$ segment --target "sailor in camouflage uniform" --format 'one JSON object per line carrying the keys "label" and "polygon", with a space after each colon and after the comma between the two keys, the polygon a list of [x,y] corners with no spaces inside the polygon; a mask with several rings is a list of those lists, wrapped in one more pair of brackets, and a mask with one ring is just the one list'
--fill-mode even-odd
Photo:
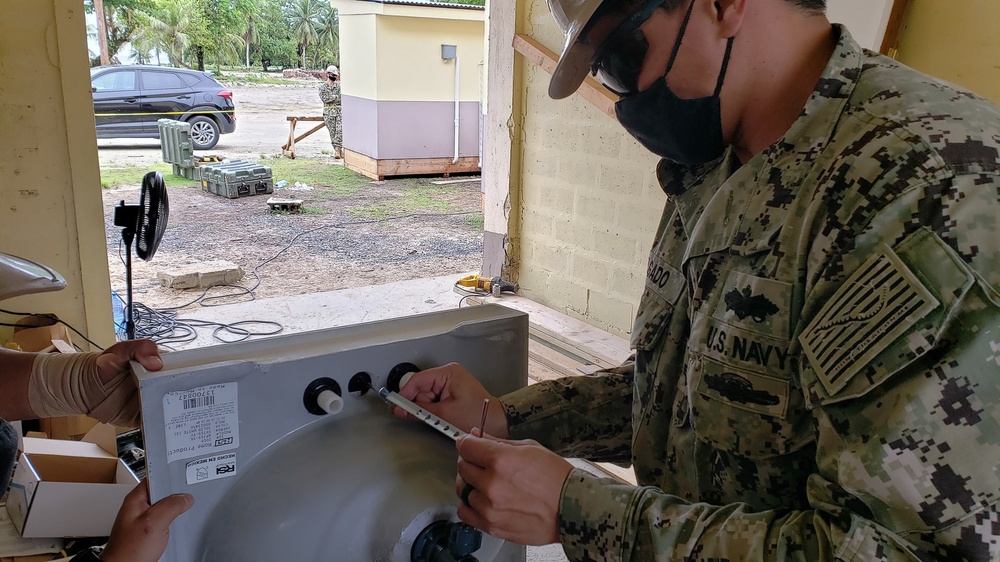
{"label": "sailor in camouflage uniform", "polygon": [[[506,407],[486,424],[488,434],[535,441],[559,455],[635,465],[638,488],[560,464],[538,445],[466,437],[458,445],[462,519],[500,536],[530,545],[559,540],[570,560],[837,561],[1000,560],[1000,137],[1000,110],[993,104],[859,47],[844,27],[828,25],[815,0],[717,0],[550,0],[550,7],[569,39],[549,89],[554,98],[571,94],[594,63],[598,79],[623,95],[618,118],[634,137],[665,157],[656,172],[668,199],[654,242],[633,334],[634,363],[594,377],[574,377],[535,385],[499,398]],[[630,52],[661,61],[653,80],[695,49],[677,49],[686,27],[692,45],[705,45],[711,30],[725,43],[711,51],[716,66],[743,46],[739,37],[769,13],[796,22],[795,41],[812,26],[831,36],[811,91],[776,137],[756,149],[722,112],[720,152],[709,120],[690,132],[693,149],[656,133],[679,98],[645,96],[670,82],[643,87],[637,63],[614,59]],[[402,392],[469,430],[486,393],[456,365],[418,373]],[[713,94],[686,108],[688,116],[709,114],[727,85],[724,61]],[[671,27],[673,48],[667,63],[653,35]]]}
{"label": "sailor in camouflage uniform", "polygon": [[324,121],[329,131],[336,158],[343,159],[341,95],[341,90],[339,69],[331,64],[326,70],[327,78],[319,88],[319,95],[323,105],[323,115]]}

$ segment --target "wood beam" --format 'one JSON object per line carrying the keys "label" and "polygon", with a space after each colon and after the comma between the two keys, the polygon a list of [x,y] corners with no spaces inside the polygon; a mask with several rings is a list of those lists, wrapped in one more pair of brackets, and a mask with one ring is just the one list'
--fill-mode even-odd
{"label": "wood beam", "polygon": [[[513,48],[529,61],[537,65],[550,74],[554,72],[559,57],[552,51],[531,37],[517,33],[513,40]],[[614,107],[619,98],[604,87],[589,75],[576,93],[612,118],[616,118]]]}

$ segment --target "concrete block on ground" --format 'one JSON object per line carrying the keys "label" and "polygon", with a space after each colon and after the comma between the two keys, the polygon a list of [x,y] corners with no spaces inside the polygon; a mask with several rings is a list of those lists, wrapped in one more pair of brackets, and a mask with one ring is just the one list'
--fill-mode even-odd
{"label": "concrete block on ground", "polygon": [[157,272],[157,277],[164,287],[177,289],[200,288],[207,288],[212,286],[235,283],[241,280],[243,275],[242,269],[234,263],[223,260],[214,260],[179,266]]}

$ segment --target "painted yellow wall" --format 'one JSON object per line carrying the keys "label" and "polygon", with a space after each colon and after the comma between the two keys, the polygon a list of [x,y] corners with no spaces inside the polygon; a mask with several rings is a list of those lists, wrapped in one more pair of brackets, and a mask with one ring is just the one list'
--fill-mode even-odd
{"label": "painted yellow wall", "polygon": [[898,60],[921,71],[965,87],[995,102],[1000,103],[1000,5],[997,0],[911,0],[899,41]]}
{"label": "painted yellow wall", "polygon": [[455,62],[441,59],[441,44],[455,44],[461,64],[461,101],[480,101],[480,65],[484,58],[483,43],[484,21],[443,20],[411,17],[379,16],[376,25],[378,52],[378,99],[385,101],[454,101]]}
{"label": "painted yellow wall", "polygon": [[83,5],[79,0],[3,0],[4,13],[16,15],[17,25],[6,25],[0,37],[0,250],[46,264],[60,272],[67,279],[67,288],[59,292],[20,297],[0,302],[0,308],[36,312],[53,312],[103,345],[109,345],[114,339],[100,181],[88,65]]}
{"label": "painted yellow wall", "polygon": [[378,1],[360,0],[330,0],[330,4],[342,15],[361,14],[374,14],[407,17],[426,18],[449,20],[483,21],[485,10],[473,8],[439,7],[423,5],[387,4]]}
{"label": "painted yellow wall", "polygon": [[441,44],[457,44],[461,67],[461,101],[474,102],[481,100],[481,76],[485,53],[485,10],[396,5],[354,0],[331,0],[331,5],[340,13],[341,68],[343,79],[342,91],[345,95],[380,101],[454,101],[454,62],[445,62],[441,57]]}
{"label": "painted yellow wall", "polygon": [[340,68],[342,75],[342,95],[354,96],[369,99],[376,99],[378,90],[376,50],[376,14],[346,14],[340,13],[340,43],[341,47]]}

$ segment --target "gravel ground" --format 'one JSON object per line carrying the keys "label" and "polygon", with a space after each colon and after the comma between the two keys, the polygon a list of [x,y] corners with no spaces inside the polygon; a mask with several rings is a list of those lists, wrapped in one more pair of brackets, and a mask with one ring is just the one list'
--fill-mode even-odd
{"label": "gravel ground", "polygon": [[[440,177],[372,182],[354,179],[357,189],[333,185],[314,185],[315,191],[276,190],[274,196],[302,198],[308,214],[277,214],[270,212],[263,195],[232,200],[209,194],[197,188],[169,188],[170,218],[165,237],[151,263],[133,258],[135,300],[153,308],[175,306],[194,300],[202,291],[165,289],[156,278],[157,270],[209,260],[229,260],[247,272],[242,285],[253,288],[257,280],[251,273],[255,268],[261,280],[255,291],[256,298],[296,295],[479,270],[482,259],[482,226],[470,217],[481,216],[481,193],[478,181],[437,187],[430,182]],[[256,161],[280,153],[280,146],[287,136],[287,115],[309,115],[320,112],[315,82],[304,81],[294,86],[233,87],[237,108],[237,133],[223,136],[213,154]],[[99,140],[101,168],[147,166],[160,161],[159,142],[142,139]],[[125,295],[125,271],[119,256],[120,231],[112,225],[113,207],[120,201],[139,202],[138,185],[103,190],[112,289]],[[298,159],[316,159],[336,167],[325,128],[297,145]],[[451,216],[413,216],[370,223],[374,217],[467,212]],[[421,196],[421,207],[404,202],[415,193]],[[235,292],[226,288],[215,288],[211,295]],[[357,210],[390,209],[386,212],[361,212]]]}

